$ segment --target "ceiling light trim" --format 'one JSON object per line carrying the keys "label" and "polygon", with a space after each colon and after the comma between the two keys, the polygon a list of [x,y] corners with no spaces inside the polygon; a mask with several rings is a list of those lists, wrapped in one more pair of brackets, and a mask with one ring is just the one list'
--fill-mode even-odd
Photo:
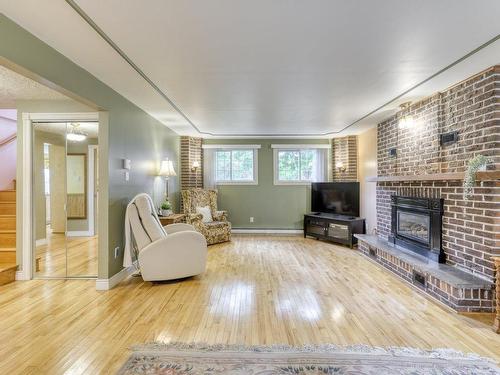
{"label": "ceiling light trim", "polygon": [[382,109],[400,99],[412,91],[440,75],[500,39],[500,34],[498,34],[486,42],[446,66],[430,76],[414,85],[400,94],[372,110],[363,116],[339,130],[321,133],[287,134],[282,134],[278,133],[274,134],[240,134],[236,135],[228,133],[214,133],[200,130],[178,106],[131,60],[128,56],[93,20],[74,0],[65,0],[82,19],[102,38],[162,97],[201,135],[205,135],[213,137],[310,137],[325,137],[341,133],[369,117],[375,114]]}

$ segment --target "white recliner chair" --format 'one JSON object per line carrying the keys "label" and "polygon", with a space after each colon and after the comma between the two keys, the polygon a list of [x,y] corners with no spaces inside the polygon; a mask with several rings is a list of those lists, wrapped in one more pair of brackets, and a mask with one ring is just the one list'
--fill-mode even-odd
{"label": "white recliner chair", "polygon": [[126,239],[124,258],[124,268],[132,264],[132,252],[136,254],[142,277],[146,281],[156,281],[177,279],[202,274],[206,269],[207,249],[207,243],[203,235],[197,232],[191,225],[181,223],[168,225],[162,228],[151,199],[147,194],[138,194],[127,206],[125,227]]}

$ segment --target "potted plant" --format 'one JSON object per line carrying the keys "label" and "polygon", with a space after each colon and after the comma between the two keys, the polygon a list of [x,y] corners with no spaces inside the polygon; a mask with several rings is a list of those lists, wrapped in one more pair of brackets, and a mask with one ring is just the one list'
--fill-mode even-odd
{"label": "potted plant", "polygon": [[161,205],[161,212],[162,216],[168,216],[172,214],[172,211],[170,202],[167,200],[168,201],[164,201]]}
{"label": "potted plant", "polygon": [[472,195],[476,180],[476,172],[481,170],[485,170],[487,165],[492,161],[490,159],[483,155],[480,154],[473,157],[469,162],[465,173],[463,185],[464,191],[464,198],[465,200],[469,199]]}

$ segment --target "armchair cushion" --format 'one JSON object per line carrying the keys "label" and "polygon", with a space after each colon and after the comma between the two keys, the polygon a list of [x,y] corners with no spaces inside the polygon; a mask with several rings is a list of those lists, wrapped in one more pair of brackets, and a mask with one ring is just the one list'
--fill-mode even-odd
{"label": "armchair cushion", "polygon": [[202,222],[205,223],[209,223],[213,221],[212,214],[209,206],[205,206],[203,207],[196,207],[196,213],[201,214],[202,216]]}
{"label": "armchair cushion", "polygon": [[159,221],[156,215],[152,206],[150,198],[145,196],[140,196],[136,198],[134,203],[135,205],[143,227],[149,237],[151,242],[153,242],[165,237],[166,237],[166,233]]}
{"label": "armchair cushion", "polygon": [[195,229],[192,225],[184,223],[173,223],[175,224],[171,224],[164,226],[164,230],[165,230],[167,234],[171,234],[179,232],[188,231],[195,231]]}

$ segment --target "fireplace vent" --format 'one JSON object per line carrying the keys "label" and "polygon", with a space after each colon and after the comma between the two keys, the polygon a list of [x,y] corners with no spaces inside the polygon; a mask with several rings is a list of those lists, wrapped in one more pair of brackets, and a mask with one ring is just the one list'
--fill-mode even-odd
{"label": "fireplace vent", "polygon": [[426,288],[426,279],[425,274],[419,272],[415,270],[413,270],[413,281],[415,285],[424,289]]}

